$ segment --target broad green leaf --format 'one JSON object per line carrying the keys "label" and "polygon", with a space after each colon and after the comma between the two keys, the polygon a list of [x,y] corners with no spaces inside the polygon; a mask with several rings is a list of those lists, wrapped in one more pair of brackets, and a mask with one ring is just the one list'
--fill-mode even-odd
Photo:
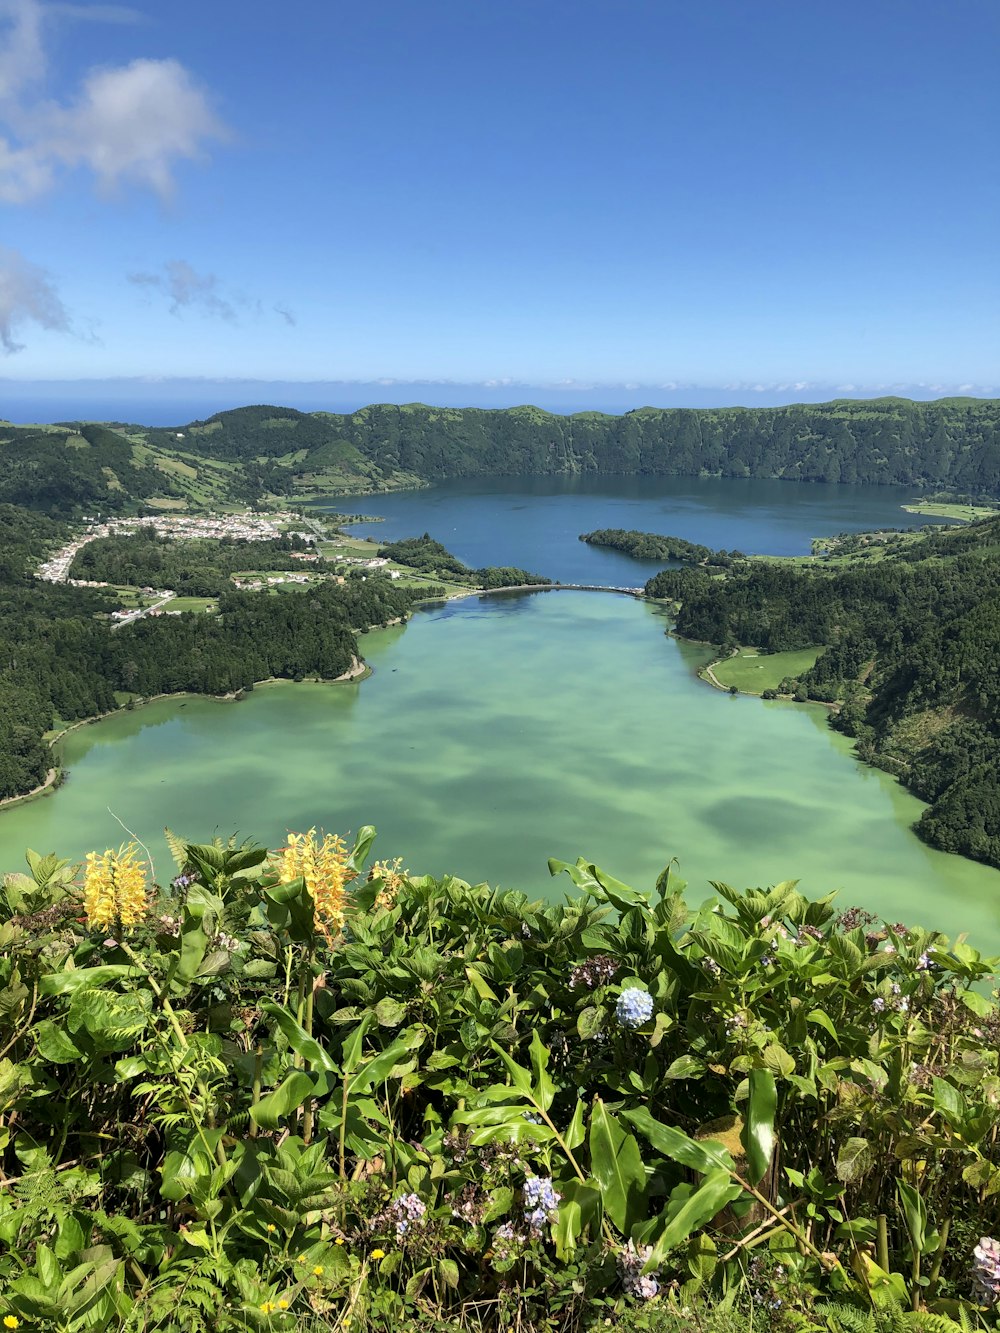
{"label": "broad green leaf", "polygon": [[45,1061],[56,1064],[76,1062],[85,1058],[84,1053],[72,1040],[59,1022],[46,1018],[35,1027],[35,1038],[39,1055]]}
{"label": "broad green leaf", "polygon": [[927,1221],[927,1211],[923,1198],[918,1190],[900,1179],[896,1182],[900,1205],[914,1250],[918,1253],[924,1253],[928,1247],[926,1233]]}
{"label": "broad green leaf", "polygon": [[591,1111],[589,1141],[592,1171],[601,1188],[601,1196],[606,1214],[620,1231],[626,1232],[631,1222],[644,1212],[646,1175],[638,1144],[634,1136],[623,1131],[616,1117],[608,1111],[604,1103],[598,1098]]}
{"label": "broad green leaf", "polygon": [[72,994],[81,987],[102,986],[111,981],[115,981],[125,977],[137,975],[138,969],[128,965],[106,965],[89,968],[67,970],[42,977],[39,983],[39,992],[46,996],[56,996]]}
{"label": "broad green leaf", "polygon": [[735,1170],[735,1163],[723,1145],[710,1139],[696,1141],[680,1130],[657,1121],[645,1107],[621,1111],[622,1117],[631,1123],[650,1143],[658,1151],[671,1160],[704,1174],[721,1169],[731,1172]]}
{"label": "broad green leaf", "polygon": [[294,1052],[314,1067],[332,1073],[340,1073],[339,1067],[326,1050],[317,1040],[309,1035],[281,1005],[265,1000],[259,1007],[272,1018]]}
{"label": "broad green leaf", "polygon": [[776,1110],[776,1092],[774,1078],[770,1070],[752,1069],[749,1075],[749,1095],[741,1138],[747,1157],[750,1183],[756,1185],[765,1175],[771,1164],[775,1143],[774,1122]]}
{"label": "broad green leaf", "polygon": [[251,1118],[260,1127],[268,1129],[277,1129],[304,1101],[314,1091],[315,1079],[311,1074],[300,1069],[289,1073],[279,1086],[263,1097],[250,1111]]}
{"label": "broad green leaf", "polygon": [[714,1217],[729,1203],[735,1200],[743,1192],[740,1186],[732,1182],[729,1172],[721,1168],[707,1174],[697,1190],[670,1202],[659,1219],[664,1223],[662,1231],[651,1233],[652,1252],[645,1266],[647,1272],[661,1266],[671,1251],[688,1240],[691,1235]]}
{"label": "broad green leaf", "polygon": [[841,1148],[837,1158],[836,1171],[837,1178],[845,1183],[852,1183],[860,1179],[870,1168],[874,1161],[874,1153],[868,1141],[859,1137],[850,1137]]}
{"label": "broad green leaf", "polygon": [[412,1048],[412,1043],[402,1036],[360,1068],[351,1080],[348,1093],[355,1095],[385,1081],[390,1075],[394,1067],[404,1061],[407,1054]]}
{"label": "broad green leaf", "polygon": [[664,1077],[670,1080],[696,1078],[701,1076],[704,1072],[705,1067],[704,1062],[696,1057],[687,1054],[676,1058],[664,1072]]}

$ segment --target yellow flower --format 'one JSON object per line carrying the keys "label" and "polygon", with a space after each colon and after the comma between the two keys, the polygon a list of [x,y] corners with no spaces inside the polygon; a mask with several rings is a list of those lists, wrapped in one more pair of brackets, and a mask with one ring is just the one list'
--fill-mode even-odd
{"label": "yellow flower", "polygon": [[289,1308],[289,1302],[284,1299],[280,1299],[277,1303],[278,1309],[285,1310]]}
{"label": "yellow flower", "polygon": [[314,1266],[312,1271],[314,1276],[322,1276],[324,1270],[321,1265]]}
{"label": "yellow flower", "polygon": [[344,1237],[338,1237],[334,1240],[336,1245],[345,1245]]}
{"label": "yellow flower", "polygon": [[298,1255],[296,1262],[299,1264],[304,1264],[306,1261],[306,1255]]}
{"label": "yellow flower", "polygon": [[374,901],[374,908],[388,910],[394,905],[397,894],[409,872],[400,870],[402,862],[400,857],[392,861],[377,861],[373,863],[369,875],[369,881],[379,878],[382,880],[382,886]]}
{"label": "yellow flower", "polygon": [[273,855],[281,884],[288,883],[301,877],[313,902],[315,922],[329,943],[342,930],[344,922],[345,884],[354,876],[349,866],[349,855],[342,839],[335,835],[327,834],[318,842],[315,828],[305,834],[289,833],[287,844]]}
{"label": "yellow flower", "polygon": [[272,1302],[266,1301],[260,1305],[259,1309],[266,1314],[270,1314],[273,1310],[275,1308]]}
{"label": "yellow flower", "polygon": [[20,1321],[15,1315],[6,1315],[3,1320],[3,1325],[6,1329],[15,1330],[20,1326]]}
{"label": "yellow flower", "polygon": [[276,1231],[276,1227],[275,1224],[267,1224],[266,1228],[267,1232],[272,1233]]}
{"label": "yellow flower", "polygon": [[84,904],[89,928],[93,930],[106,930],[117,923],[126,930],[140,923],[146,915],[148,904],[145,862],[137,858],[137,845],[133,842],[123,846],[116,852],[109,849],[102,854],[92,852],[87,854],[84,881]]}
{"label": "yellow flower", "polygon": [[379,1248],[377,1248],[371,1251],[371,1258],[374,1260],[380,1260],[385,1258],[385,1251]]}

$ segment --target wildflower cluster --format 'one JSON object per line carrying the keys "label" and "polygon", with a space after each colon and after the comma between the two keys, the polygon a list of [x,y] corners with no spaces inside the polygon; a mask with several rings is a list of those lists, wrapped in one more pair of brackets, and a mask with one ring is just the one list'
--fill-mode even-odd
{"label": "wildflower cluster", "polygon": [[642,1270],[652,1254],[652,1246],[635,1247],[634,1242],[630,1240],[627,1247],[619,1253],[617,1262],[625,1293],[637,1299],[650,1300],[659,1292],[659,1284],[656,1278],[651,1275],[644,1274]]}
{"label": "wildflower cluster", "polygon": [[412,1224],[421,1220],[427,1212],[426,1206],[416,1193],[410,1193],[396,1199],[390,1207],[390,1213],[395,1220],[395,1226],[397,1237],[402,1238],[410,1229]]}
{"label": "wildflower cluster", "polygon": [[344,923],[345,885],[352,876],[346,844],[337,835],[327,834],[318,842],[315,828],[305,834],[289,833],[287,844],[275,854],[280,883],[286,884],[302,877],[313,904],[316,923],[328,941],[342,930]]}
{"label": "wildflower cluster", "polygon": [[532,1234],[536,1236],[540,1234],[549,1216],[557,1207],[562,1197],[554,1188],[550,1177],[528,1177],[523,1187],[522,1195],[527,1221]]}
{"label": "wildflower cluster", "polygon": [[618,970],[619,964],[614,958],[604,954],[598,954],[577,965],[570,974],[569,987],[574,990],[581,989],[594,990],[599,986],[612,980]]}
{"label": "wildflower cluster", "polygon": [[651,1018],[654,1008],[653,998],[646,990],[636,987],[629,987],[622,991],[616,1006],[616,1017],[620,1025],[629,1028],[638,1028]]}
{"label": "wildflower cluster", "polygon": [[84,904],[88,927],[92,930],[107,930],[116,924],[127,930],[139,924],[146,915],[148,904],[146,873],[146,863],[138,859],[135,842],[123,846],[116,852],[109,849],[102,854],[91,852],[87,854],[84,881]]}
{"label": "wildflower cluster", "polygon": [[383,884],[374,901],[375,909],[390,910],[394,904],[399,891],[406,879],[407,871],[401,871],[402,859],[398,857],[392,861],[377,861],[373,863],[368,876],[369,882],[380,878]]}
{"label": "wildflower cluster", "polygon": [[976,1288],[985,1305],[995,1305],[1000,1297],[1000,1242],[990,1237],[982,1237],[973,1252],[974,1256],[973,1277]]}

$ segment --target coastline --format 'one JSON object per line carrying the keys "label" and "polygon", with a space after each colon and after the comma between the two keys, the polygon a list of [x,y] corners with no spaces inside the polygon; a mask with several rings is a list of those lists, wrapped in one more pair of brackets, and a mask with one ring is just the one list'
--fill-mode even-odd
{"label": "coastline", "polygon": [[[240,703],[248,691],[244,689],[222,695],[217,695],[188,691],[167,692],[132,701],[132,708],[127,704],[68,724],[50,737],[47,743],[54,757],[56,748],[70,732],[92,725],[124,712],[133,711],[160,700],[199,698],[222,704]],[[361,658],[354,657],[348,671],[335,678],[306,677],[300,683],[276,676],[253,682],[253,690],[283,684],[314,684],[331,685],[359,683],[373,674],[373,668]],[[49,769],[44,782],[27,792],[0,799],[0,811],[43,798],[58,790],[69,775],[69,770],[57,762]]]}

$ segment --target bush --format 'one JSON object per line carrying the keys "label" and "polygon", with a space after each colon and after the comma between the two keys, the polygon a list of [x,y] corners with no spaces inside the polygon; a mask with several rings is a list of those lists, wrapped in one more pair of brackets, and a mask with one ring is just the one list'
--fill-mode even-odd
{"label": "bush", "polygon": [[0,1197],[0,1305],[7,1320],[67,1333],[140,1328],[288,1330],[309,1319],[342,1328],[456,1327],[555,1330],[617,1323],[621,1329],[848,1328],[926,1308],[942,1315],[991,1313],[991,1260],[970,1253],[980,1233],[997,1230],[1000,1016],[980,988],[993,966],[966,943],[802,897],[791,882],[744,893],[716,884],[717,899],[690,911],[668,871],[650,894],[637,892],[588,863],[549,863],[575,886],[564,903],[531,903],[523,894],[403,873],[398,862],[359,873],[374,834],[365,829],[351,852],[337,839],[295,835],[275,854],[254,845],[173,843],[179,874],[166,890],[152,885],[136,847],[89,859],[85,870],[29,853],[30,876],[7,876],[0,905],[0,1080],[4,1190]]}

